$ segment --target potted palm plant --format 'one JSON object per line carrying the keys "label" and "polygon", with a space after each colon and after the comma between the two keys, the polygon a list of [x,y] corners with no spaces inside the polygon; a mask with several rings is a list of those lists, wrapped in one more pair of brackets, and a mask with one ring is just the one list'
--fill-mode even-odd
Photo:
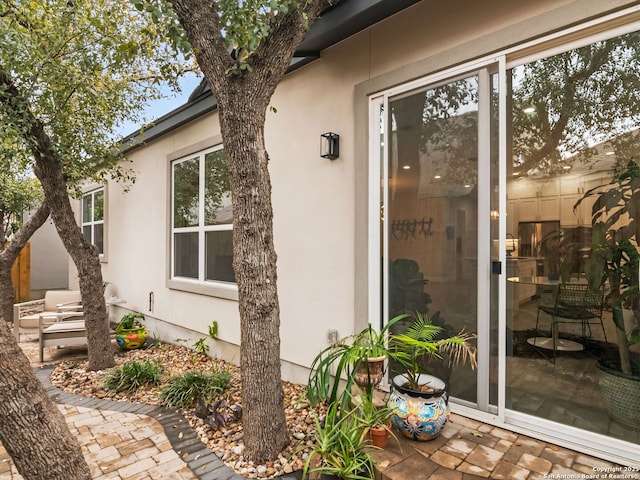
{"label": "potted palm plant", "polygon": [[[358,333],[342,339],[336,343],[322,350],[313,361],[307,387],[307,397],[313,405],[323,401],[334,403],[339,400],[342,405],[346,406],[349,398],[340,392],[351,392],[351,387],[356,383],[363,391],[379,383],[383,376],[384,370],[384,362],[390,353],[387,344],[390,329],[394,324],[403,319],[410,316],[406,314],[402,314],[390,320],[381,330],[377,331],[370,325]],[[344,385],[339,384],[342,378]]]}
{"label": "potted palm plant", "polygon": [[446,384],[443,380],[430,374],[424,363],[434,358],[444,358],[452,366],[468,362],[474,369],[476,365],[476,347],[471,343],[475,338],[474,334],[462,332],[454,336],[447,336],[443,328],[433,323],[427,316],[417,313],[414,322],[408,327],[407,332],[391,335],[389,347],[393,353],[393,357],[400,365],[403,372],[392,378],[392,391],[388,404],[395,411],[392,420],[397,429],[406,437],[424,441],[436,438],[446,426],[449,412]]}
{"label": "potted palm plant", "polygon": [[[640,255],[637,250],[640,237],[640,166],[633,161],[608,184],[596,187],[586,192],[575,207],[587,198],[596,196],[592,211],[592,252],[585,265],[585,272],[591,289],[595,291],[604,285],[608,288],[607,300],[612,310],[612,318],[615,325],[618,351],[617,358],[603,357],[598,362],[600,388],[612,418],[635,427],[640,427],[640,359],[631,353],[630,346],[640,341],[640,299],[638,287]],[[625,324],[623,311],[626,306],[632,313],[630,324]]]}

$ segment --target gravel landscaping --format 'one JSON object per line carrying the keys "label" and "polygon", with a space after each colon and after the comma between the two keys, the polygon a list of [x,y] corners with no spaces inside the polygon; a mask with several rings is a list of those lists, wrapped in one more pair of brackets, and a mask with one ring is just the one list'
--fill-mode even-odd
{"label": "gravel landscaping", "polygon": [[[143,350],[133,350],[116,355],[116,364],[121,365],[127,362],[148,360],[161,363],[163,372],[162,383],[158,386],[144,385],[133,392],[121,393],[112,393],[104,389],[101,383],[106,371],[86,371],[87,362],[63,362],[54,369],[51,376],[52,383],[66,392],[85,396],[143,403],[153,405],[161,405],[159,394],[162,385],[169,377],[179,375],[187,371],[199,370],[204,372],[229,370],[232,376],[230,387],[223,395],[227,405],[242,405],[240,373],[237,366],[197,353],[184,346],[165,344],[158,344]],[[286,420],[291,440],[290,445],[280,453],[277,460],[263,465],[256,465],[244,459],[243,429],[240,421],[229,422],[224,426],[216,429],[197,417],[192,408],[181,412],[203,442],[231,468],[242,475],[251,478],[272,478],[282,474],[302,469],[311,443],[308,437],[313,431],[315,413],[303,399],[304,386],[283,381]]]}

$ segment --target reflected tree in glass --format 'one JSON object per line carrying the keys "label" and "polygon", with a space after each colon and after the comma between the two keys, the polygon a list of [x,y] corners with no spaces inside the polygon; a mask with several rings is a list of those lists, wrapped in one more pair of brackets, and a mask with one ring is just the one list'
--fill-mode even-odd
{"label": "reflected tree in glass", "polygon": [[605,142],[615,152],[619,167],[626,165],[633,155],[638,155],[637,135],[630,132],[636,129],[640,116],[640,33],[634,32],[520,66],[512,70],[511,80],[513,159],[514,172],[547,176],[565,173],[570,164],[587,163],[600,152],[597,146]]}
{"label": "reflected tree in glass", "polygon": [[230,194],[230,188],[226,158],[224,150],[216,150],[205,155],[205,200],[204,204],[205,212],[205,225],[226,224],[232,222],[232,212]]}
{"label": "reflected tree in glass", "polygon": [[174,164],[174,203],[173,207],[174,211],[174,228],[186,227],[197,226],[199,222],[198,218],[199,190],[199,162],[197,158]]}

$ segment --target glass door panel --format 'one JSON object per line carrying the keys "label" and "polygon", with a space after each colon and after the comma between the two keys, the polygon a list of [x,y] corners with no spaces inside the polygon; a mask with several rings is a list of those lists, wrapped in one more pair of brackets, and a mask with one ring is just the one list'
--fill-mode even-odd
{"label": "glass door panel", "polygon": [[[478,171],[479,75],[473,75],[442,85],[391,98],[388,103],[386,155],[387,187],[385,209],[387,262],[383,262],[388,274],[388,319],[402,313],[421,313],[429,315],[434,322],[443,326],[449,335],[463,330],[477,333],[478,225]],[[477,374],[468,366],[451,369],[443,361],[430,364],[428,369],[448,383],[450,395],[473,404],[477,403]],[[407,326],[396,324],[399,329]]]}
{"label": "glass door panel", "polygon": [[[629,422],[614,421],[607,406],[606,391],[598,365],[599,359],[618,356],[618,337],[612,315],[611,302],[603,302],[603,291],[588,288],[588,279],[596,279],[598,270],[590,268],[595,253],[610,247],[601,241],[593,250],[592,241],[602,225],[607,228],[606,239],[626,239],[633,250],[638,248],[635,230],[626,227],[633,224],[634,217],[621,215],[608,224],[597,224],[607,220],[607,215],[592,217],[598,196],[584,195],[592,189],[608,183],[632,161],[639,158],[640,87],[639,32],[634,32],[517,66],[506,72],[509,84],[507,179],[507,322],[506,407],[514,411],[636,444],[640,443],[640,429]],[[626,325],[628,337],[639,323],[632,313]],[[623,194],[606,206],[623,205]],[[637,296],[630,295],[628,305],[638,307]],[[631,283],[637,287],[637,273]],[[637,356],[637,346],[630,349]],[[621,402],[633,403],[628,397]]]}

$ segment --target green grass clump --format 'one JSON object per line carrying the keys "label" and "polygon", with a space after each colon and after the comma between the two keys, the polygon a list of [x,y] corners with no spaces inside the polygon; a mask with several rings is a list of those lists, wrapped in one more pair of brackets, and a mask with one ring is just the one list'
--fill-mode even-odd
{"label": "green grass clump", "polygon": [[228,370],[220,371],[213,371],[209,374],[199,370],[185,372],[184,374],[170,378],[166,384],[161,389],[159,398],[161,402],[170,407],[188,408],[194,405],[199,396],[206,400],[210,400],[216,395],[223,393],[229,386],[231,379],[231,374]]}
{"label": "green grass clump", "polygon": [[115,367],[108,370],[102,381],[103,387],[107,390],[115,393],[136,391],[140,386],[147,384],[150,385],[159,385],[162,373],[162,369],[160,363],[153,363],[147,359],[144,362],[134,361],[126,363],[119,367]]}

